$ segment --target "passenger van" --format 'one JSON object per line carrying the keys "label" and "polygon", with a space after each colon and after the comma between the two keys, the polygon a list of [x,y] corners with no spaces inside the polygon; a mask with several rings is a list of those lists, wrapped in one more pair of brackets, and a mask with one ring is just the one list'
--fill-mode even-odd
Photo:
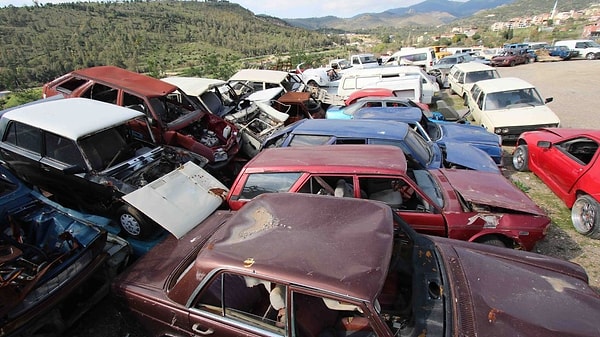
{"label": "passenger van", "polygon": [[[388,67],[382,67],[366,69],[358,69],[344,73],[340,81],[338,88],[338,95],[345,98],[355,91],[361,89],[378,87],[391,89],[397,91],[402,87],[408,90],[414,87],[414,95],[403,95],[419,102],[427,104],[431,104],[433,98],[439,94],[440,88],[436,81],[421,68],[417,66],[390,66]],[[411,86],[407,86],[408,82],[404,81],[411,78],[417,78],[417,84]]]}
{"label": "passenger van", "polygon": [[426,47],[422,48],[405,48],[391,55],[388,59],[383,65],[410,65],[419,66],[426,69],[426,70],[430,70],[433,65],[437,60],[434,48],[430,47]]}
{"label": "passenger van", "polygon": [[566,46],[572,50],[579,51],[579,55],[578,58],[584,58],[589,60],[600,59],[600,44],[592,40],[567,40],[557,41],[553,44],[556,46]]}

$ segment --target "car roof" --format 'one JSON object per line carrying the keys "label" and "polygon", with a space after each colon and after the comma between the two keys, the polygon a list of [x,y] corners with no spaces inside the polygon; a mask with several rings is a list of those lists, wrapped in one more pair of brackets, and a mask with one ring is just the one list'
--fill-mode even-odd
{"label": "car roof", "polygon": [[179,88],[189,95],[199,96],[203,93],[215,87],[228,83],[223,80],[206,78],[190,77],[182,77],[174,76],[172,77],[168,77],[160,79],[165,82],[169,83]]}
{"label": "car roof", "polygon": [[412,107],[363,107],[355,112],[353,115],[353,119],[366,119],[398,121],[408,123],[413,123],[421,121],[423,114],[420,108]]}
{"label": "car roof", "polygon": [[242,69],[229,78],[229,81],[248,81],[270,83],[280,83],[288,77],[288,73],[284,71],[271,70],[261,69]]}
{"label": "car roof", "polygon": [[293,134],[314,135],[326,135],[339,137],[354,138],[383,139],[404,139],[409,125],[399,122],[391,123],[386,121],[368,120],[356,120],[352,119],[348,120],[324,119],[302,119],[296,123],[292,131]]}
{"label": "car roof", "polygon": [[499,92],[503,91],[530,88],[535,87],[527,81],[516,77],[505,77],[503,78],[499,78],[484,80],[476,82],[476,84],[482,91],[486,93]]}
{"label": "car roof", "polygon": [[466,62],[464,63],[460,63],[455,65],[454,68],[461,70],[465,72],[475,71],[490,70],[496,69],[495,68],[485,64],[478,62]]}
{"label": "car roof", "polygon": [[70,73],[86,78],[131,92],[143,97],[161,97],[176,90],[176,86],[152,77],[142,74],[113,66],[98,66],[74,71]]}
{"label": "car roof", "polygon": [[366,300],[373,301],[381,289],[387,274],[393,246],[393,217],[391,209],[383,203],[361,199],[289,193],[267,193],[254,198],[217,230],[197,256],[195,264],[198,273],[208,273],[215,269],[244,269],[250,274],[270,276],[274,279],[291,282],[312,288],[319,289]]}
{"label": "car roof", "polygon": [[13,109],[3,114],[2,119],[13,120],[39,128],[67,138],[72,140],[76,140],[86,135],[118,125],[122,124],[131,119],[146,116],[138,111],[108,103],[84,98],[66,98],[64,99],[41,102],[38,104],[29,105]]}
{"label": "car roof", "polygon": [[359,172],[366,173],[393,174],[404,174],[408,168],[404,152],[398,147],[390,145],[356,145],[343,144],[339,145],[326,145],[310,147],[297,147],[267,148],[260,152],[245,165],[243,171],[247,173],[270,171],[284,171],[295,172],[310,167],[318,167],[318,173],[354,173]]}

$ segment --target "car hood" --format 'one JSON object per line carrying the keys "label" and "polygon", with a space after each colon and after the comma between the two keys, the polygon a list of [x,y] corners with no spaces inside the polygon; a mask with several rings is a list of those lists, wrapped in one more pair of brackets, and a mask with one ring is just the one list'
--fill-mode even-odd
{"label": "car hood", "polygon": [[508,209],[541,216],[546,216],[546,214],[536,203],[501,174],[488,172],[448,169],[441,169],[440,172],[453,188],[457,192],[467,201],[475,203]]}
{"label": "car hood", "polygon": [[518,107],[506,109],[485,111],[484,113],[491,122],[491,126],[496,127],[531,125],[552,124],[559,124],[560,122],[559,118],[551,109],[544,105],[539,106],[534,106]]}
{"label": "car hood", "polygon": [[190,161],[181,167],[146,185],[124,196],[124,200],[142,212],[175,236],[180,238],[215,211],[226,198],[228,188],[196,164]]}
{"label": "car hood", "polygon": [[600,296],[591,289],[587,282],[587,276],[581,267],[572,263],[528,252],[507,250],[503,248],[485,246],[480,248],[460,242],[454,243],[447,239],[433,238],[444,259],[445,268],[449,274],[453,301],[457,315],[458,330],[473,331],[474,335],[497,336],[598,336],[598,314],[600,306]]}
{"label": "car hood", "polygon": [[472,170],[499,173],[499,169],[497,165],[489,155],[483,151],[471,145],[458,142],[450,142],[446,141],[444,144],[445,159],[447,162],[463,166]]}
{"label": "car hood", "polygon": [[491,133],[484,128],[476,125],[438,122],[439,127],[442,131],[443,139],[445,141],[453,141],[461,143],[475,143],[488,144],[500,146],[500,141],[497,135]]}

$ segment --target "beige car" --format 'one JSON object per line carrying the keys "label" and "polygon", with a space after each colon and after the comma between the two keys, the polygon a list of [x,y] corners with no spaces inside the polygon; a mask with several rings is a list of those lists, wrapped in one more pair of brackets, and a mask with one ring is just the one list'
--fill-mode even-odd
{"label": "beige car", "polygon": [[461,63],[454,65],[451,69],[447,78],[451,93],[461,96],[467,104],[467,92],[469,92],[475,82],[482,80],[497,78],[501,77],[495,68],[478,62],[468,62],[466,63]]}
{"label": "beige car", "polygon": [[468,112],[467,117],[473,124],[480,125],[488,130],[501,136],[503,140],[516,140],[522,132],[533,130],[543,127],[557,127],[561,124],[558,116],[545,104],[553,101],[552,97],[543,99],[533,85],[519,78],[513,77],[484,80],[476,82],[467,95]]}

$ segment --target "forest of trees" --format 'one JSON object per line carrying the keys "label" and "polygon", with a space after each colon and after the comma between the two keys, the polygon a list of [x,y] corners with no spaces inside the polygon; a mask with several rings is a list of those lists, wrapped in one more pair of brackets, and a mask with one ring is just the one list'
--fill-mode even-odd
{"label": "forest of trees", "polygon": [[227,78],[236,70],[233,65],[241,60],[262,55],[278,55],[303,52],[309,50],[322,50],[343,43],[338,35],[328,35],[291,27],[280,20],[258,16],[236,4],[224,2],[175,1],[131,1],[127,2],[88,2],[20,7],[11,6],[0,9],[0,90],[16,90],[38,86],[71,70],[99,65],[113,65],[158,76],[167,71],[180,70],[196,76],[219,78]]}

